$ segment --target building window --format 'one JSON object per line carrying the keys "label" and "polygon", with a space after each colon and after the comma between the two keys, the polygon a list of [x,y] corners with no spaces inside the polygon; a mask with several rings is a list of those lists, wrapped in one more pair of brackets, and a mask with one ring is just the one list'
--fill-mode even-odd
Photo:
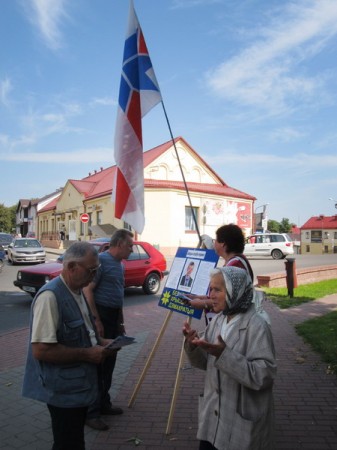
{"label": "building window", "polygon": [[311,233],[311,242],[314,243],[321,243],[322,241],[322,231],[320,230],[312,230]]}
{"label": "building window", "polygon": [[190,206],[186,206],[185,209],[185,231],[196,231],[197,227],[195,221],[198,223],[198,212],[199,208],[195,207],[191,208]]}
{"label": "building window", "polygon": [[102,223],[102,211],[97,211],[97,225],[101,225]]}
{"label": "building window", "polygon": [[310,253],[310,245],[306,245],[306,252],[309,253]]}
{"label": "building window", "polygon": [[337,232],[334,232],[334,239],[337,239]]}
{"label": "building window", "polygon": [[131,231],[132,231],[132,227],[126,222],[124,220],[123,228],[128,230]]}
{"label": "building window", "polygon": [[308,230],[306,233],[305,231],[305,238],[308,239],[310,238],[310,234]]}
{"label": "building window", "polygon": [[324,233],[324,239],[328,239],[329,238],[329,234],[326,230]]}
{"label": "building window", "polygon": [[324,247],[324,253],[328,253],[329,252],[328,247],[326,244]]}

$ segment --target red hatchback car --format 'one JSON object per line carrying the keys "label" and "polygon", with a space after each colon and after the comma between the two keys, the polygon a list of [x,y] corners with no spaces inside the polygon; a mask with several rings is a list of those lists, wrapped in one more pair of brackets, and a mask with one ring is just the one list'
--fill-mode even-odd
{"label": "red hatchback car", "polygon": [[[159,291],[161,279],[168,274],[166,260],[163,254],[149,243],[134,241],[133,250],[128,259],[122,261],[125,267],[125,287],[141,286],[146,294],[154,294]],[[60,274],[62,269],[62,254],[55,262],[49,262],[36,266],[32,266],[19,270],[17,274],[17,279],[13,282],[15,286],[30,294],[34,297],[37,291],[46,283]],[[110,240],[105,237],[89,241],[89,242],[96,247],[99,253],[108,250]]]}

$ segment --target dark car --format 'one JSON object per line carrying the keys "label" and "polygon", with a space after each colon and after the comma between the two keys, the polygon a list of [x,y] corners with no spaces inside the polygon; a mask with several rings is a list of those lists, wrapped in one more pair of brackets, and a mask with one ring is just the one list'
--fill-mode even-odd
{"label": "dark car", "polygon": [[4,262],[6,258],[6,253],[2,245],[0,245],[0,271],[1,273],[4,263]]}
{"label": "dark car", "polygon": [[[125,267],[125,287],[142,287],[145,294],[154,294],[159,291],[161,279],[168,273],[166,270],[166,261],[164,255],[149,243],[143,242],[134,242],[133,250],[128,259],[122,261]],[[62,256],[60,256],[56,262],[48,262],[40,265],[19,270],[14,285],[34,296],[39,289],[46,283],[60,274],[62,269]],[[99,253],[108,250],[110,239],[100,239],[88,241],[96,247]]]}
{"label": "dark car", "polygon": [[6,253],[7,253],[8,246],[13,242],[13,237],[12,235],[8,233],[0,232],[0,245],[2,246]]}

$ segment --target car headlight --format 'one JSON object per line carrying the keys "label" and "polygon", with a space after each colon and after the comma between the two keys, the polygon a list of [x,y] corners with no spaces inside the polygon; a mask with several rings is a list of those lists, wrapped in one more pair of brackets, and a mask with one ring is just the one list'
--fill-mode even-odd
{"label": "car headlight", "polygon": [[49,282],[51,278],[47,275],[45,277],[45,284]]}
{"label": "car headlight", "polygon": [[22,275],[21,271],[18,271],[17,276],[17,280],[21,280],[22,276]]}

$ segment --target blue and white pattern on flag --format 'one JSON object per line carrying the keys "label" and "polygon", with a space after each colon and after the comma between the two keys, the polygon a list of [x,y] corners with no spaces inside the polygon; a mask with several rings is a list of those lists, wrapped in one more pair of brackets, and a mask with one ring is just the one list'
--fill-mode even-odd
{"label": "blue and white pattern on flag", "polygon": [[142,131],[142,118],[156,105],[161,101],[161,95],[148,52],[142,31],[140,26],[131,0],[127,33],[125,43],[116,125],[114,154],[116,163],[116,172],[112,194],[112,199],[115,204],[115,217],[122,219],[130,225],[137,233],[142,233],[145,225],[144,204],[144,177]]}

